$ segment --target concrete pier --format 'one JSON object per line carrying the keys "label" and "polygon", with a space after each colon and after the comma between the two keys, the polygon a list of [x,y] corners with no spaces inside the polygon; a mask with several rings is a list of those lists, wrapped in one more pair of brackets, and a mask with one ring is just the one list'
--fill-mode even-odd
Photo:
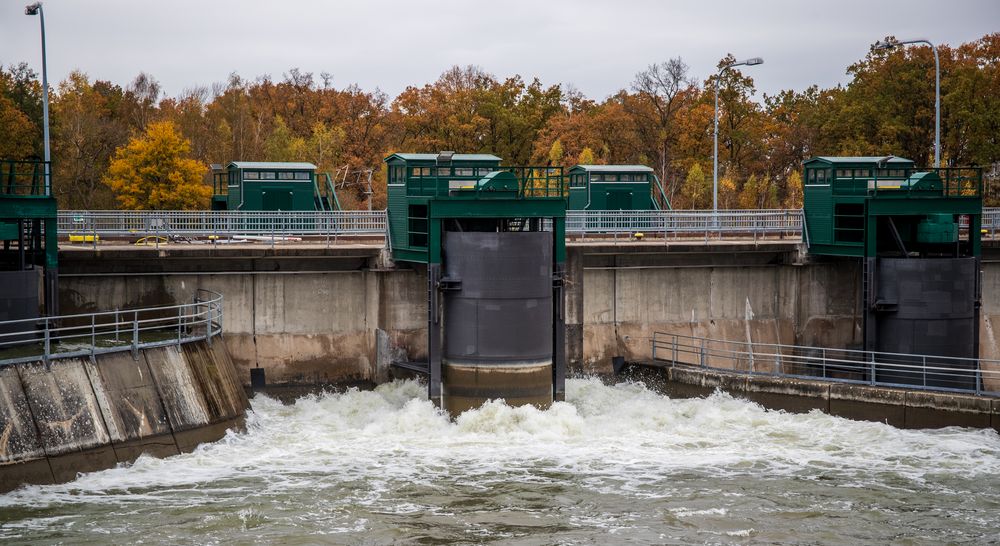
{"label": "concrete pier", "polygon": [[657,362],[639,362],[632,364],[631,377],[643,380],[648,385],[673,397],[682,398],[707,396],[718,390],[758,403],[767,408],[799,413],[815,410],[849,419],[882,422],[901,428],[937,428],[951,426],[1000,429],[1000,399],[968,394],[919,391],[877,386],[752,375]]}
{"label": "concrete pier", "polygon": [[122,462],[131,462],[144,453],[162,457],[192,450],[201,443],[218,440],[229,428],[241,428],[249,403],[221,338],[216,338],[211,345],[204,341],[141,350],[135,360],[130,352],[100,354],[90,358],[70,358],[10,365],[0,368],[0,492],[10,491],[23,483],[39,484],[71,481],[79,473],[111,468]]}

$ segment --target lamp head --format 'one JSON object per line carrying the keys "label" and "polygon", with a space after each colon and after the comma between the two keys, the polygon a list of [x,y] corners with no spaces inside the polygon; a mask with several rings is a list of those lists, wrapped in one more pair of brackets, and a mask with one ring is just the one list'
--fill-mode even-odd
{"label": "lamp head", "polygon": [[25,7],[25,15],[37,15],[42,6],[41,2],[36,2]]}
{"label": "lamp head", "polygon": [[763,59],[759,57],[754,57],[746,60],[745,63],[748,66],[753,66],[763,64]]}
{"label": "lamp head", "polygon": [[892,49],[900,45],[897,41],[892,41],[886,40],[888,41],[878,41],[874,46],[874,50],[887,50]]}

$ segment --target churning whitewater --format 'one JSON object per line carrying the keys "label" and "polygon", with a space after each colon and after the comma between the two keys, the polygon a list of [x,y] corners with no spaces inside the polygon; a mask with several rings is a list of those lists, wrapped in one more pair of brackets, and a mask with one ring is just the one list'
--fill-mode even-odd
{"label": "churning whitewater", "polygon": [[818,413],[787,415],[718,393],[706,399],[673,400],[633,382],[609,386],[594,378],[567,381],[567,400],[546,411],[491,402],[452,421],[425,399],[426,387],[414,381],[397,381],[374,390],[306,397],[289,406],[260,395],[254,398],[246,433],[230,433],[224,440],[169,459],[143,457],[130,466],[83,475],[69,484],[26,487],[0,497],[0,540],[9,543],[105,542],[126,543],[318,542],[365,543],[441,541],[539,543],[807,541],[811,542],[1000,541],[996,516],[1000,511],[1000,438],[993,430],[949,429],[911,432],[876,423],[855,422]]}

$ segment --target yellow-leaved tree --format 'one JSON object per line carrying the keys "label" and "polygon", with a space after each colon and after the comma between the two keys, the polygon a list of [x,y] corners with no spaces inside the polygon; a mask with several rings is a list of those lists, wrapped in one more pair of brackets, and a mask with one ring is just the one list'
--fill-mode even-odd
{"label": "yellow-leaved tree", "polygon": [[202,181],[207,169],[205,165],[190,158],[190,142],[179,133],[172,121],[149,123],[144,133],[131,139],[126,145],[118,148],[102,181],[114,191],[116,199],[124,209],[143,210],[187,210],[207,208],[213,189]]}

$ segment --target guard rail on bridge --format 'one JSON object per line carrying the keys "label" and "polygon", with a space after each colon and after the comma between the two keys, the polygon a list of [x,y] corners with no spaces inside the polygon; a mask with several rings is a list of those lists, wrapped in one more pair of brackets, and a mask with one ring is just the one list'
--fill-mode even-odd
{"label": "guard rail on bridge", "polygon": [[1000,396],[1000,361],[939,356],[889,353],[748,342],[729,341],[657,332],[652,337],[652,360],[724,371],[811,380],[819,380],[904,388],[993,395]]}
{"label": "guard rail on bridge", "polygon": [[0,322],[0,366],[40,360],[48,363],[51,359],[90,356],[106,353],[130,351],[137,358],[139,349],[180,344],[195,341],[205,340],[209,343],[222,332],[223,296],[213,291],[198,290],[190,303],[175,305],[16,320]]}
{"label": "guard rail on bridge", "polygon": [[[187,237],[224,236],[228,237],[251,236],[271,237],[363,235],[384,236],[387,228],[387,211],[266,211],[252,212],[230,211],[79,211],[59,211],[58,224],[60,234],[96,235],[102,238],[148,236]],[[798,209],[770,209],[766,210],[723,210],[716,212],[702,210],[650,211],[566,211],[566,232],[572,236],[632,234],[639,232],[650,235],[661,234],[666,235],[702,234],[720,237],[761,237],[769,235],[802,236],[802,211]],[[991,235],[1000,229],[1000,208],[983,208],[982,227]]]}
{"label": "guard rail on bridge", "polygon": [[661,233],[668,234],[743,234],[753,236],[771,234],[801,234],[802,220],[801,210],[791,209],[770,209],[766,210],[721,210],[717,212],[698,210],[637,211],[621,210],[567,211],[566,222],[566,232],[572,234],[612,234],[641,232],[651,234]]}
{"label": "guard rail on bridge", "polygon": [[386,228],[386,211],[257,211],[253,212],[231,211],[81,211],[65,210],[58,213],[58,226],[60,234],[96,235],[102,237],[159,236],[199,237],[204,236],[321,236],[359,234],[384,235]]}

